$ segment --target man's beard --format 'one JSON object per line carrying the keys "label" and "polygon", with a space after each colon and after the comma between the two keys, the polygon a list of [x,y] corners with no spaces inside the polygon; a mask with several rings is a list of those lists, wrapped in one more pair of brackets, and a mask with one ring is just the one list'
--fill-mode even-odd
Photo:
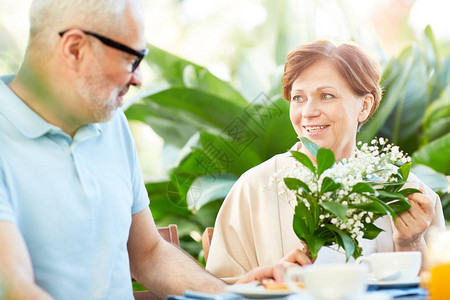
{"label": "man's beard", "polygon": [[105,95],[110,88],[109,84],[104,75],[100,70],[100,66],[93,66],[91,65],[88,73],[91,74],[81,78],[76,82],[78,94],[85,103],[88,110],[91,115],[90,117],[92,123],[104,122],[112,118],[120,105],[119,94],[128,89],[124,87],[120,89],[116,88],[108,95]]}

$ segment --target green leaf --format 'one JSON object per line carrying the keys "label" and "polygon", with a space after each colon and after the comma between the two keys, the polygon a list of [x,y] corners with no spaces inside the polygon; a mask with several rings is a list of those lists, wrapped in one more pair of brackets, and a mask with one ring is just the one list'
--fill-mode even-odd
{"label": "green leaf", "polygon": [[373,212],[375,214],[382,215],[386,215],[387,213],[385,206],[381,204],[377,201],[372,201],[374,202],[356,203],[348,204],[349,208],[354,208],[361,209],[367,211]]}
{"label": "green leaf", "polygon": [[335,161],[335,157],[333,151],[329,149],[325,148],[320,148],[317,153],[317,175],[319,176],[326,170],[330,168],[334,165]]}
{"label": "green leaf", "polygon": [[[360,140],[364,142],[369,142],[382,127],[402,97],[405,86],[407,83],[410,72],[413,66],[414,57],[410,56],[403,66],[399,66],[398,74],[394,74],[395,81],[390,84],[389,88],[385,93],[378,109],[369,121],[359,131],[357,140]],[[386,74],[383,74],[382,78],[387,78]],[[394,59],[393,65],[398,64]],[[407,50],[408,51],[412,52],[412,48]],[[384,83],[381,85],[387,87]]]}
{"label": "green leaf", "polygon": [[172,86],[184,86],[193,88],[228,100],[239,106],[243,106],[248,104],[247,100],[228,83],[216,77],[203,67],[179,57],[175,56],[164,50],[153,45],[148,45],[150,55],[145,56],[145,61],[157,72],[160,77],[164,79]]}
{"label": "green leaf", "polygon": [[300,180],[296,178],[284,178],[284,182],[289,189],[296,191],[298,191],[299,188],[301,188],[307,192],[309,193],[311,192],[307,184]]}
{"label": "green leaf", "polygon": [[293,220],[293,227],[294,231],[299,238],[303,240],[304,240],[305,236],[309,234],[309,228],[305,218],[300,216],[294,215]]}
{"label": "green leaf", "polygon": [[398,170],[398,172],[403,180],[407,180],[411,169],[411,162],[410,162],[402,165]]}
{"label": "green leaf", "polygon": [[[223,136],[216,135],[208,132],[199,132],[196,144],[191,144],[189,151],[178,164],[176,168],[172,169],[172,172],[191,174],[194,179],[198,176],[230,173],[239,176],[246,171],[262,162],[262,158],[259,157],[259,153],[255,151],[251,145],[244,148],[245,145],[238,143]],[[239,154],[235,153],[239,150]]]}
{"label": "green leaf", "polygon": [[397,199],[393,201],[388,204],[390,208],[394,211],[396,215],[398,215],[407,211],[410,209],[411,205],[408,200],[404,198],[405,199]]}
{"label": "green leaf", "polygon": [[346,214],[347,214],[348,206],[340,203],[329,201],[325,201],[327,202],[321,202],[319,205],[329,212],[335,215],[340,219],[343,221],[344,221],[347,219]]}
{"label": "green leaf", "polygon": [[302,143],[314,157],[317,157],[318,151],[320,148],[320,147],[310,140],[308,138],[304,137],[299,137],[299,139]]}
{"label": "green leaf", "polygon": [[341,185],[341,184],[336,182],[332,179],[328,177],[325,177],[322,182],[322,184],[320,190],[320,195],[325,194],[323,193],[334,191],[338,189]]}
{"label": "green leaf", "polygon": [[450,85],[443,90],[441,92],[438,99],[435,100],[426,107],[425,115],[423,121],[423,128],[427,130],[432,126],[435,121],[443,119],[450,117]]}
{"label": "green leaf", "polygon": [[372,240],[376,238],[379,234],[381,232],[385,230],[379,228],[372,223],[365,223],[364,226],[364,238]]}
{"label": "green leaf", "polygon": [[[227,99],[215,96],[196,89],[181,87],[173,87],[148,95],[128,108],[125,113],[128,119],[140,121],[147,124],[160,136],[167,142],[171,143],[181,148],[196,131],[203,130],[214,133],[219,134],[232,125],[234,120],[243,113],[244,105],[239,106]],[[244,127],[245,124],[235,122],[237,126]]]}
{"label": "green leaf", "polygon": [[320,211],[317,201],[317,200],[311,193],[303,192],[302,191],[301,196],[297,194],[297,201],[303,201],[303,199],[306,199],[308,201],[309,205],[309,210],[313,219],[315,226],[319,223],[319,219]]}
{"label": "green leaf", "polygon": [[389,215],[393,217],[395,223],[396,221],[396,214],[394,210],[387,204],[381,200],[376,197],[368,195],[364,195],[368,198],[373,200],[377,203],[382,207],[384,208],[386,216],[387,215]]}
{"label": "green leaf", "polygon": [[420,164],[414,164],[412,168],[413,174],[417,176],[420,180],[434,191],[439,193],[443,193],[449,189],[449,182],[447,178],[444,174],[437,172],[431,168],[427,166]]}
{"label": "green leaf", "polygon": [[353,186],[353,187],[350,193],[356,193],[360,194],[367,193],[374,194],[375,192],[375,191],[372,186],[368,183],[362,182],[360,182]]}
{"label": "green leaf", "polygon": [[[439,138],[443,136],[448,133],[450,126],[450,116],[445,118],[433,120],[433,122],[428,129],[425,129],[422,135],[422,143],[426,144]],[[450,110],[450,106],[449,104],[449,108]]]}
{"label": "green leaf", "polygon": [[310,212],[303,202],[304,201],[298,200],[295,209],[295,214],[296,218],[298,218],[302,219],[307,229],[306,229],[309,234],[312,234],[314,231],[315,226],[316,228],[316,222],[315,224],[314,219]]}
{"label": "green leaf", "polygon": [[[149,195],[150,200],[150,204],[149,206],[152,212],[152,215],[156,222],[160,220],[169,215],[175,216],[178,218],[188,218],[191,214],[187,209],[187,205],[183,204],[181,197],[178,193],[177,189],[168,181],[160,181],[162,182],[150,183],[146,183],[146,188]],[[179,197],[170,197],[171,193],[172,194]]]}
{"label": "green leaf", "polygon": [[310,170],[314,173],[316,172],[316,169],[311,161],[308,157],[308,156],[303,153],[296,151],[290,151],[290,152],[295,159],[301,163]]}
{"label": "green leaf", "polygon": [[407,189],[400,190],[399,193],[403,195],[405,197],[409,196],[410,194],[417,193],[423,193],[419,190],[414,188],[405,188]]}
{"label": "green leaf", "polygon": [[450,159],[449,161],[450,153],[450,133],[449,133],[441,137],[424,146],[413,154],[413,163],[423,164],[428,166],[439,172],[450,176]]}
{"label": "green leaf", "polygon": [[355,250],[355,244],[353,240],[348,234],[332,225],[326,223],[325,227],[336,233],[339,238],[338,240],[340,245],[346,252],[346,260],[348,261],[349,259],[353,254]]}
{"label": "green leaf", "polygon": [[206,175],[197,177],[193,182],[189,188],[187,194],[187,198],[188,208],[193,211],[198,211],[202,207],[212,201],[219,199],[224,199],[232,187],[235,183],[237,179],[236,175],[228,174],[217,174],[215,175]]}
{"label": "green leaf", "polygon": [[399,199],[404,199],[405,197],[402,193],[398,192],[391,192],[384,190],[377,190],[378,194],[379,194],[379,198],[385,202],[389,202],[390,200]]}
{"label": "green leaf", "polygon": [[309,249],[310,249],[313,261],[317,258],[317,255],[320,250],[324,245],[326,242],[326,240],[320,237],[319,237],[312,235],[308,235],[305,237],[305,241],[307,244]]}

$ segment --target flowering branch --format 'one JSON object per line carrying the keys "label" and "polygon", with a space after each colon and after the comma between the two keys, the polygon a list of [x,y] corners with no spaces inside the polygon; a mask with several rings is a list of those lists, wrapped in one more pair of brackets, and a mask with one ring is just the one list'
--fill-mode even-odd
{"label": "flowering branch", "polygon": [[296,200],[293,222],[293,228],[297,236],[307,244],[311,252],[311,257],[315,259],[321,247],[336,244],[345,250],[347,261],[352,255],[355,259],[363,254],[359,242],[361,238],[374,239],[383,230],[372,224],[377,218],[388,215],[392,217],[396,223],[396,216],[411,208],[406,196],[420,191],[416,189],[406,189],[400,190],[406,182],[411,168],[410,158],[405,156],[398,147],[387,144],[385,139],[373,140],[370,145],[358,143],[361,149],[357,151],[349,158],[340,160],[336,163],[334,153],[329,149],[319,147],[308,139],[301,137],[302,143],[316,159],[317,166],[303,153],[296,151],[291,151],[292,155],[298,162],[294,167],[284,170],[282,176],[284,185],[280,183],[280,174],[274,174],[282,193],[293,194]]}

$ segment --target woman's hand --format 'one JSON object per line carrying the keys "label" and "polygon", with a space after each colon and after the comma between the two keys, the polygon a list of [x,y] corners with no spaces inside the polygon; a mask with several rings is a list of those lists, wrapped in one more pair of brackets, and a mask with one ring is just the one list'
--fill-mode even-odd
{"label": "woman's hand", "polygon": [[408,211],[397,216],[397,223],[393,230],[393,238],[395,249],[395,251],[411,251],[415,250],[422,251],[425,247],[424,232],[428,229],[435,215],[435,209],[430,197],[419,193],[415,193],[408,196],[411,207]]}
{"label": "woman's hand", "polygon": [[288,268],[295,266],[302,265],[311,264],[311,261],[306,254],[301,249],[295,249],[277,263],[270,265],[266,266],[262,266],[255,268],[250,271],[240,279],[237,283],[246,283],[254,281],[261,281],[265,279],[272,279],[278,282],[283,282],[283,278],[285,273]]}
{"label": "woman's hand", "polygon": [[308,255],[308,254],[298,248],[297,248],[293,250],[281,260],[287,262],[297,264],[302,266],[305,265],[313,263]]}

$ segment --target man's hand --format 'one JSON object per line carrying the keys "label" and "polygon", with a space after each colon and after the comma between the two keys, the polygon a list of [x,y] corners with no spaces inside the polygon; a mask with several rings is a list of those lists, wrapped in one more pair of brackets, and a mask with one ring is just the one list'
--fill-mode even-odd
{"label": "man's hand", "polygon": [[418,193],[415,193],[408,196],[411,207],[408,211],[397,216],[397,223],[393,229],[393,239],[396,252],[397,251],[423,250],[425,246],[424,233],[429,227],[435,215],[435,210],[431,199],[426,195]]}
{"label": "man's hand", "polygon": [[254,281],[261,281],[265,279],[272,279],[278,282],[283,282],[284,273],[285,274],[287,269],[294,266],[311,264],[311,261],[305,253],[299,249],[294,249],[279,262],[278,263],[266,266],[262,266],[255,268],[242,277],[237,283],[246,283]]}

